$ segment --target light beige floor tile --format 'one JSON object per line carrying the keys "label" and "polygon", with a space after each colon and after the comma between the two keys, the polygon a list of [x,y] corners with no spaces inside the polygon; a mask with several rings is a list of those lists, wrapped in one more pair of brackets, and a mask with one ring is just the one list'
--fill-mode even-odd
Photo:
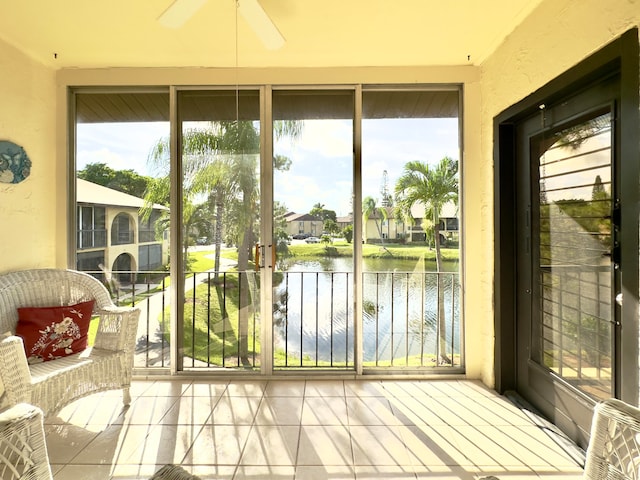
{"label": "light beige floor tile", "polygon": [[448,398],[461,397],[465,398],[472,397],[492,397],[496,395],[496,392],[489,389],[479,381],[457,380],[441,380],[437,381],[421,381],[421,387],[425,392],[434,397],[443,397]]}
{"label": "light beige floor tile", "polygon": [[340,397],[305,397],[302,412],[302,425],[348,425],[348,416],[345,398],[344,396]]}
{"label": "light beige floor tile", "polygon": [[430,402],[428,407],[430,411],[427,423],[432,419],[436,419],[437,422],[452,425],[475,425],[479,426],[492,425],[492,422],[498,422],[502,425],[506,424],[501,421],[498,417],[476,402],[475,405],[459,403],[460,398],[454,398],[446,399],[443,397],[437,397]]}
{"label": "light beige floor tile", "polygon": [[284,426],[254,425],[246,442],[240,464],[246,466],[250,465],[295,466],[297,455],[300,426]]}
{"label": "light beige floor tile", "polygon": [[123,445],[118,460],[118,464],[160,465],[169,464],[181,464],[184,458],[193,445],[202,428],[200,425],[158,425],[151,428],[149,433],[145,439],[132,449]]}
{"label": "light beige floor tile", "polygon": [[[547,471],[552,470],[559,471],[578,467],[576,461],[555,444],[545,431],[534,425],[526,426],[477,426],[468,425],[455,427],[465,442],[474,443],[479,451],[491,458],[496,458],[498,465],[507,467],[524,465],[530,468],[540,468]],[[492,464],[477,461],[477,465],[488,465]],[[503,448],[495,448],[496,444]]]}
{"label": "light beige floor tile", "polygon": [[[476,469],[457,466],[435,466],[423,465],[414,467],[417,480],[478,480],[483,477],[491,475],[491,473],[479,472]],[[510,480],[511,476],[499,479],[502,480]]]}
{"label": "light beige floor tile", "polygon": [[89,444],[96,438],[99,432],[94,432],[72,425],[45,425],[45,436],[49,458],[51,464],[67,464],[75,457]]}
{"label": "light beige floor tile", "polygon": [[291,396],[293,397],[268,397],[264,396],[255,417],[254,423],[258,425],[300,425],[302,417],[303,397]]}
{"label": "light beige floor tile", "polygon": [[403,396],[390,398],[389,401],[391,409],[394,415],[402,424],[411,425],[415,424],[446,425],[448,424],[447,420],[440,417],[432,410],[433,399],[424,395],[417,397]]}
{"label": "light beige floor tile", "polygon": [[207,381],[198,381],[195,381],[184,390],[183,396],[203,396],[216,397],[220,396],[226,392],[228,384],[228,381],[221,382],[217,381],[213,382]]}
{"label": "light beige floor tile", "polygon": [[139,463],[135,458],[131,458],[132,453],[138,450],[140,446],[145,444],[146,438],[154,427],[151,425],[112,425],[96,436],[94,440],[88,444],[74,460],[74,464],[103,464],[110,465]]}
{"label": "light beige floor tile", "polygon": [[111,465],[65,465],[58,471],[54,473],[54,480],[108,480],[112,478],[111,472],[112,468]]}
{"label": "light beige floor tile", "polygon": [[70,424],[81,427],[86,427],[89,425],[105,427],[125,413],[127,409],[122,403],[121,399],[100,394],[96,394],[75,401],[63,408],[57,415],[48,417],[44,420],[46,424]]}
{"label": "light beige floor tile", "polygon": [[183,459],[182,464],[191,465],[237,465],[239,461],[251,428],[249,425],[214,425],[208,424],[203,426],[202,430],[197,436],[191,448]]}
{"label": "light beige floor tile", "polygon": [[164,465],[116,465],[113,469],[111,480],[135,480],[148,479]]}
{"label": "light beige floor tile", "polygon": [[295,467],[291,466],[246,466],[240,465],[237,470],[233,479],[236,480],[294,480],[295,476]]}
{"label": "light beige floor tile", "polygon": [[193,475],[197,476],[202,480],[230,480],[234,478],[234,474],[237,468],[235,465],[231,466],[225,465],[193,465],[195,466],[181,465]]}
{"label": "light beige floor tile", "polygon": [[218,401],[213,409],[211,416],[207,422],[219,425],[251,425],[253,422],[263,397],[247,396],[232,396],[223,395]]}
{"label": "light beige floor tile", "polygon": [[[151,387],[155,382],[155,380],[132,380],[130,388],[130,393],[132,397],[137,397],[143,395],[145,391]],[[109,391],[104,394],[115,396],[117,394],[116,391]],[[121,390],[119,393],[121,394]]]}
{"label": "light beige floor tile", "polygon": [[319,396],[322,397],[337,396],[344,397],[345,393],[343,381],[337,380],[309,380],[306,382],[305,395],[307,397],[315,397]]}
{"label": "light beige floor tile", "polygon": [[357,465],[354,467],[356,480],[369,480],[406,479],[415,480],[415,475],[413,466],[388,466],[384,465],[368,466],[363,466]]}
{"label": "light beige floor tile", "polygon": [[162,396],[158,397],[152,396],[142,396],[133,400],[130,406],[122,413],[111,422],[111,424],[117,424],[154,425],[160,422],[169,410],[177,401],[180,397],[172,396]]}
{"label": "light beige floor tile", "polygon": [[347,428],[340,426],[312,426],[302,425],[300,432],[300,438],[298,452],[297,465],[334,466],[353,466],[353,455],[351,445],[350,436]]}
{"label": "light beige floor tile", "polygon": [[[584,478],[582,470],[571,472],[557,472],[537,471],[533,472],[536,474],[537,478],[536,480],[583,480]],[[519,478],[515,480],[520,480]]]}
{"label": "light beige floor tile", "polygon": [[350,431],[355,465],[401,466],[411,464],[409,456],[400,432],[400,427],[390,426],[379,426],[350,426]]}
{"label": "light beige floor tile", "polygon": [[355,480],[355,471],[353,466],[338,466],[334,465],[316,466],[298,466],[296,469],[295,476],[295,480]]}
{"label": "light beige floor tile", "polygon": [[180,396],[189,388],[192,382],[189,380],[157,380],[152,382],[138,394],[136,396],[144,397],[149,396],[153,397],[164,396]]}
{"label": "light beige floor tile", "polygon": [[446,471],[446,467],[456,466],[461,459],[466,460],[463,453],[446,446],[440,442],[441,438],[435,430],[427,425],[407,425],[399,428],[401,437],[409,455],[411,464],[420,466],[439,467]]}
{"label": "light beige floor tile", "polygon": [[[456,398],[456,405],[453,409],[461,412],[461,416],[465,417],[464,413],[470,411],[476,412],[480,418],[485,420],[490,425],[519,425],[523,426],[531,424],[531,420],[524,411],[523,411],[503,396],[485,397],[479,401],[478,397],[470,396],[472,397],[460,397]],[[470,423],[474,417],[466,417]]]}
{"label": "light beige floor tile", "polygon": [[401,424],[400,420],[394,415],[388,400],[382,397],[346,397],[347,411],[350,425],[397,425]]}
{"label": "light beige floor tile", "polygon": [[452,467],[461,465],[466,467],[472,465],[471,461],[467,456],[465,451],[458,446],[458,443],[454,437],[456,434],[452,427],[445,425],[432,425],[421,424],[417,425],[410,425],[404,426],[401,430],[401,434],[409,453],[412,465],[431,465]]}
{"label": "light beige floor tile", "polygon": [[148,478],[165,463],[176,463],[204,479],[260,478],[287,479],[368,479],[415,478],[434,480],[477,480],[492,475],[502,480],[577,480],[583,474],[580,466],[518,408],[479,382],[443,379],[435,381],[394,380],[388,381],[355,380],[199,381],[134,381],[132,385],[133,402],[130,408],[122,410],[122,391],[102,392],[71,403],[57,416],[46,418],[46,435],[55,479],[84,478],[91,480]]}
{"label": "light beige floor tile", "polygon": [[354,380],[350,381],[344,381],[345,394],[346,396],[367,397],[384,397],[386,393],[383,384],[383,382],[379,381]]}
{"label": "light beige floor tile", "polygon": [[515,440],[507,435],[498,435],[498,429],[488,427],[462,426],[451,426],[447,431],[447,440],[458,452],[463,452],[468,462],[461,461],[457,463],[463,466],[467,465],[487,467],[498,466],[502,468],[508,467],[510,469],[527,468],[522,459],[515,455],[511,443]]}
{"label": "light beige floor tile", "polygon": [[225,392],[225,395],[234,396],[256,396],[261,397],[264,393],[264,391],[267,385],[267,381],[233,381],[229,383]]}
{"label": "light beige floor tile", "polygon": [[265,396],[274,397],[304,396],[305,390],[305,380],[280,380],[278,381],[269,381],[264,391]]}
{"label": "light beige floor tile", "polygon": [[415,382],[403,380],[397,381],[385,381],[383,384],[385,391],[389,395],[397,397],[411,397],[415,398],[429,395],[420,387],[419,382]]}
{"label": "light beige floor tile", "polygon": [[203,396],[192,396],[184,395],[178,399],[161,420],[162,424],[181,424],[202,425],[209,419],[215,406],[221,396],[213,396],[209,397]]}

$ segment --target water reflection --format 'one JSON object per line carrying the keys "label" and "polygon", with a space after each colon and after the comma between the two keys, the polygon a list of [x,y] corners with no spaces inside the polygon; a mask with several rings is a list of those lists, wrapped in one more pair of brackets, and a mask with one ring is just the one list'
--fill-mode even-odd
{"label": "water reflection", "polygon": [[[320,260],[293,261],[275,288],[274,321],[274,341],[276,351],[283,351],[284,355],[276,355],[275,366],[306,366],[353,367],[353,350],[354,332],[352,259],[324,258]],[[437,273],[423,271],[415,262],[391,259],[365,259],[363,278],[363,361],[370,366],[411,366],[435,365],[438,333]],[[444,308],[448,354],[459,366],[460,338],[459,278],[457,273],[442,273],[441,287],[444,291]]]}

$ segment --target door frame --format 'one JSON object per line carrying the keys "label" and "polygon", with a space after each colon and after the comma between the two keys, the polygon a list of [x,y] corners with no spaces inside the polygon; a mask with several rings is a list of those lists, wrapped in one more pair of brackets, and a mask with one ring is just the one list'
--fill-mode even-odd
{"label": "door frame", "polygon": [[[639,193],[640,165],[639,72],[639,51],[638,28],[633,28],[603,48],[525,98],[494,117],[494,271],[495,293],[494,322],[495,334],[494,367],[496,390],[501,393],[517,389],[517,346],[516,309],[517,305],[516,228],[517,220],[515,183],[516,175],[516,124],[537,112],[541,104],[553,104],[616,70],[620,77],[619,93],[620,105],[616,125],[620,133],[620,199],[623,206],[621,217],[622,230],[621,239],[622,289],[625,301],[621,310],[621,320],[626,332],[620,338],[620,363],[616,369],[625,382],[620,382],[616,392],[617,397],[634,404],[638,404],[638,337],[639,241]],[[581,443],[586,432],[566,432]],[[552,421],[556,421],[556,411],[546,412]]]}

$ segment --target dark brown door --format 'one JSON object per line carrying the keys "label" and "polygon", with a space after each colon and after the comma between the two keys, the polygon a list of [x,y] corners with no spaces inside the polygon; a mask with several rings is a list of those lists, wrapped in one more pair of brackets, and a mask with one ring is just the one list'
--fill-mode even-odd
{"label": "dark brown door", "polygon": [[620,207],[617,171],[616,139],[617,77],[613,77],[552,105],[541,104],[538,113],[519,123],[516,128],[518,166],[516,174],[517,182],[517,379],[518,390],[556,424],[575,438],[587,437],[592,409],[596,401],[615,396],[617,384],[617,329],[619,325],[620,302]]}

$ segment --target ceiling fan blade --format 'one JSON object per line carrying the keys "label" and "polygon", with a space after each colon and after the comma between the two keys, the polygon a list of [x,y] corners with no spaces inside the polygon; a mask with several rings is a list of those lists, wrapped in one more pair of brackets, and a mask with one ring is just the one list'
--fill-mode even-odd
{"label": "ceiling fan blade", "polygon": [[282,47],[285,43],[285,39],[267,14],[257,0],[238,0],[237,7],[242,16],[252,29],[261,40],[267,49],[272,50],[276,50]]}
{"label": "ceiling fan blade", "polygon": [[158,18],[158,22],[165,27],[172,28],[179,28],[185,23],[205,4],[207,0],[175,0]]}

